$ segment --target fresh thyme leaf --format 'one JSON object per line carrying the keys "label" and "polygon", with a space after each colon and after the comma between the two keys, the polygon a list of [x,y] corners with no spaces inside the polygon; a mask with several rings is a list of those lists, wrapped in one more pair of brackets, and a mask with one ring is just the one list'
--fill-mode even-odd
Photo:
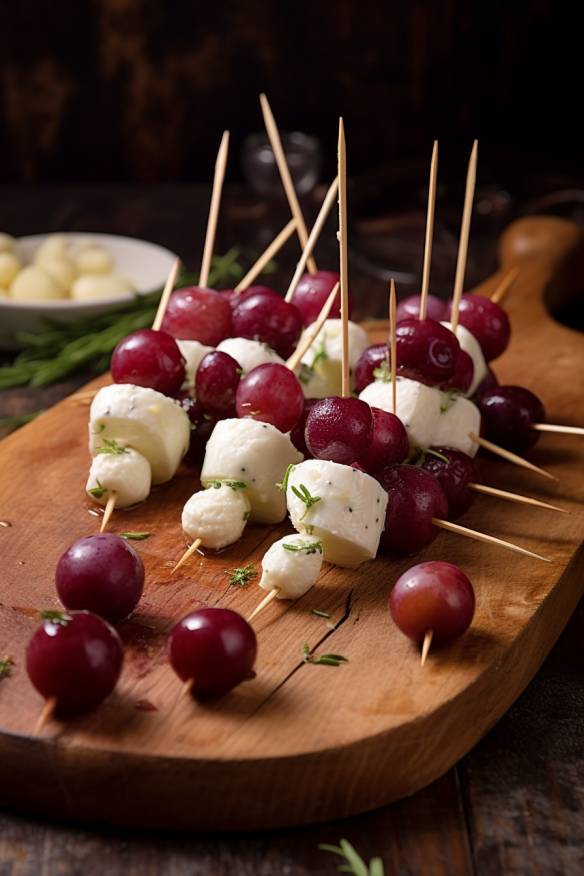
{"label": "fresh thyme leaf", "polygon": [[391,370],[390,365],[387,359],[382,362],[382,364],[373,370],[373,375],[375,379],[384,382],[391,382]]}
{"label": "fresh thyme leaf", "polygon": [[289,477],[291,472],[294,468],[294,464],[289,464],[286,469],[284,476],[281,483],[277,483],[276,486],[279,489],[284,493],[287,491]]}
{"label": "fresh thyme leaf", "polygon": [[318,665],[324,665],[337,667],[344,663],[349,662],[347,658],[341,655],[328,653],[320,655],[313,655],[309,646],[307,642],[303,646],[303,662]]}
{"label": "fresh thyme leaf", "polygon": [[89,489],[88,494],[97,499],[102,498],[107,491],[107,489],[103,487],[98,478],[97,480],[97,486]]}
{"label": "fresh thyme leaf", "polygon": [[319,346],[315,353],[310,367],[314,371],[316,366],[320,361],[324,361],[328,359],[328,355],[326,352],[326,340],[324,334],[319,342]]}
{"label": "fresh thyme leaf", "polygon": [[302,384],[306,386],[310,381],[314,375],[314,369],[305,363],[301,363],[299,371],[297,375],[298,379]]}
{"label": "fresh thyme leaf", "polygon": [[34,412],[0,418],[0,430],[4,430],[13,431],[33,420],[44,411],[40,410]]}
{"label": "fresh thyme leaf", "polygon": [[304,527],[305,530],[308,535],[312,535],[314,532],[314,527],[313,525],[305,524]]}
{"label": "fresh thyme leaf", "polygon": [[293,552],[303,552],[309,555],[323,552],[322,543],[320,540],[315,542],[311,542],[283,543],[283,549]]}
{"label": "fresh thyme leaf", "polygon": [[441,391],[441,396],[442,396],[440,408],[440,414],[445,413],[454,405],[458,398],[463,395],[460,391],[456,390]]}
{"label": "fresh thyme leaf", "polygon": [[384,867],[381,858],[378,857],[372,858],[368,866],[349,841],[341,838],[339,847],[329,844],[319,844],[318,848],[322,851],[326,851],[336,855],[343,859],[345,863],[339,865],[339,871],[352,874],[355,876],[384,876]]}
{"label": "fresh thyme leaf", "polygon": [[242,588],[246,588],[252,579],[257,576],[254,565],[250,564],[243,567],[235,568],[231,570],[225,570],[225,572],[229,577],[229,584],[232,586],[238,586]]}
{"label": "fresh thyme leaf", "polygon": [[6,655],[0,659],[0,680],[9,676],[11,672],[11,669],[14,664],[14,660],[10,656]]}
{"label": "fresh thyme leaf", "polygon": [[126,540],[142,541],[147,539],[151,536],[151,532],[128,531],[120,533],[120,537]]}
{"label": "fresh thyme leaf", "polygon": [[298,521],[302,521],[308,512],[317,502],[321,501],[321,497],[317,496],[312,496],[309,490],[304,484],[300,484],[299,487],[293,486],[291,487],[292,491],[300,501],[304,503],[306,507],[304,512]]}
{"label": "fresh thyme leaf", "polygon": [[235,491],[245,489],[248,485],[242,481],[230,480],[226,479],[224,480],[218,479],[211,482],[208,488],[220,489],[224,485],[230,488]]}
{"label": "fresh thyme leaf", "polygon": [[113,439],[104,439],[103,444],[97,449],[96,453],[98,454],[121,455],[129,452],[127,448],[121,446],[118,442]]}
{"label": "fresh thyme leaf", "polygon": [[310,613],[320,618],[329,619],[331,617],[329,613],[316,609],[312,609]]}
{"label": "fresh thyme leaf", "polygon": [[48,620],[55,624],[66,626],[71,620],[71,615],[64,611],[56,610],[45,610],[40,612],[40,615],[43,620]]}

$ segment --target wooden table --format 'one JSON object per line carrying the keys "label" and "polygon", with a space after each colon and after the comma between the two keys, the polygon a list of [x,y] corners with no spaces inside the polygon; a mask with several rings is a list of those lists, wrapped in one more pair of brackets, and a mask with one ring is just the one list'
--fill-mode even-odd
{"label": "wooden table", "polygon": [[[185,836],[73,827],[44,823],[6,813],[0,816],[0,876],[48,874],[185,874],[309,874],[338,872],[336,858],[317,849],[318,844],[348,838],[365,858],[380,854],[388,874],[575,874],[584,871],[584,701],[582,690],[582,640],[584,633],[584,607],[582,603],[541,671],[517,703],[481,743],[445,777],[412,798],[379,811],[344,822],[270,834]],[[99,230],[143,236],[169,246],[194,265],[200,255],[192,241],[201,241],[208,193],[199,187],[122,188],[114,186],[71,190],[0,189],[0,227],[16,234],[50,230]],[[258,249],[263,229],[280,226],[286,217],[276,208],[252,207],[235,190],[227,200],[218,251],[237,241]],[[68,392],[84,377],[46,390],[13,390],[0,395],[0,416],[46,406]],[[369,278],[358,277],[352,288],[358,300],[358,317],[380,315],[381,287]],[[291,244],[281,260],[282,268],[293,263],[297,252]],[[330,242],[324,246],[323,263],[333,250]]]}

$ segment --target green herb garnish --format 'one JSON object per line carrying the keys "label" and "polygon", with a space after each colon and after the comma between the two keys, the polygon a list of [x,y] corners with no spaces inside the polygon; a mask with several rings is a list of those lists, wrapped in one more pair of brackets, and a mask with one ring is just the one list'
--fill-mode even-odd
{"label": "green herb garnish", "polygon": [[302,384],[306,386],[314,376],[314,369],[305,363],[301,363],[299,371],[297,375],[298,379]]}
{"label": "green herb garnish", "polygon": [[457,390],[448,390],[442,392],[441,395],[442,397],[440,407],[440,412],[441,414],[446,412],[454,405],[458,398],[464,394]]}
{"label": "green herb garnish", "polygon": [[14,661],[10,656],[6,655],[0,659],[0,679],[8,677],[10,675],[13,664],[14,666]]}
{"label": "green herb garnish", "polygon": [[254,565],[250,564],[244,567],[235,568],[231,570],[224,570],[229,577],[229,584],[232,586],[237,586],[243,588],[247,587],[252,579],[257,576]]}
{"label": "green herb garnish", "polygon": [[311,614],[324,619],[330,619],[330,614],[326,612],[316,609],[312,609]]}
{"label": "green herb garnish", "polygon": [[152,533],[148,532],[126,531],[119,534],[122,539],[129,540],[140,541],[148,539]]}
{"label": "green herb garnish", "polygon": [[276,487],[284,493],[287,491],[289,477],[291,472],[295,468],[294,464],[289,464],[286,469],[284,476],[281,483],[276,483]]}
{"label": "green herb garnish", "polygon": [[103,487],[99,480],[97,478],[97,486],[89,489],[88,494],[97,499],[102,498],[107,491],[107,489]]}
{"label": "green herb garnish", "polygon": [[314,542],[283,543],[283,549],[293,552],[303,552],[309,555],[318,553],[322,554],[323,550],[321,541]]}
{"label": "green herb garnish", "polygon": [[45,610],[40,612],[40,615],[43,620],[47,620],[53,623],[53,624],[65,626],[72,620],[71,615],[66,612],[58,610]]}
{"label": "green herb garnish", "polygon": [[384,382],[391,382],[392,377],[390,364],[388,359],[385,359],[380,366],[376,367],[373,371],[373,377],[377,380]]}
{"label": "green herb garnish", "polygon": [[324,361],[328,359],[328,355],[326,352],[326,339],[324,335],[323,335],[319,342],[319,347],[315,353],[310,367],[314,371],[315,367],[320,361]]}
{"label": "green herb garnish", "polygon": [[317,502],[321,501],[321,497],[317,496],[312,496],[307,488],[304,484],[300,484],[298,489],[295,485],[291,486],[292,491],[300,501],[304,503],[306,507],[302,517],[301,516],[298,521],[302,521],[308,512]]}
{"label": "green herb garnish", "polygon": [[355,876],[384,876],[384,866],[382,860],[378,857],[372,858],[368,866],[366,863],[350,843],[345,839],[341,839],[339,846],[327,844],[321,844],[317,847],[323,851],[331,852],[343,859],[344,863],[339,865],[339,871],[352,874]]}
{"label": "green herb garnish", "polygon": [[96,454],[122,455],[128,453],[128,449],[118,444],[118,442],[113,439],[104,439],[103,444],[97,449]]}
{"label": "green herb garnish", "polygon": [[223,480],[218,479],[212,481],[208,486],[208,488],[220,489],[224,485],[230,488],[235,491],[244,489],[248,486],[245,482],[227,479]]}
{"label": "green herb garnish", "polygon": [[303,646],[303,662],[318,665],[324,665],[337,667],[344,663],[350,662],[342,655],[327,653],[318,656],[311,654],[310,644],[306,643]]}
{"label": "green herb garnish", "polygon": [[450,460],[443,454],[435,450],[430,448],[425,448],[422,455],[430,455],[450,465]]}

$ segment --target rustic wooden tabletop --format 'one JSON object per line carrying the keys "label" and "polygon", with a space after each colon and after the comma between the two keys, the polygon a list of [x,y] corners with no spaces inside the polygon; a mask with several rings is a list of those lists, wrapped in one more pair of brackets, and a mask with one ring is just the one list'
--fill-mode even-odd
{"label": "rustic wooden tabletop", "polygon": [[[537,676],[515,705],[479,745],[443,778],[413,797],[373,813],[343,822],[265,834],[184,836],[55,824],[11,813],[0,813],[0,876],[102,875],[199,874],[333,874],[339,863],[333,855],[318,850],[319,843],[336,843],[345,836],[366,859],[378,854],[384,861],[386,874],[489,876],[493,874],[581,874],[584,870],[584,710],[582,642],[584,635],[584,607],[582,603]],[[209,194],[203,187],[141,187],[104,186],[92,188],[0,188],[0,229],[16,234],[64,230],[101,231],[126,234],[156,241],[178,252],[190,267],[198,263]],[[287,218],[279,207],[253,204],[234,189],[226,198],[217,248],[220,253],[236,242],[258,252]],[[47,407],[87,378],[83,375],[46,389],[15,389],[0,393],[0,417]],[[382,316],[382,287],[374,277],[355,276],[352,286],[359,316]],[[292,265],[297,253],[291,243],[281,259],[282,268]],[[322,261],[333,264],[333,239],[322,247]]]}

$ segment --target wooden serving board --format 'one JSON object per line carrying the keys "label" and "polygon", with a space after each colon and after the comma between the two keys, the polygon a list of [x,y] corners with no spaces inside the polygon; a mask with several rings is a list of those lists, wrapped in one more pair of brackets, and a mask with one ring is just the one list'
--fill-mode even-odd
{"label": "wooden serving board", "polygon": [[[14,655],[12,676],[0,681],[0,805],[69,819],[177,828],[267,828],[326,820],[367,810],[412,793],[441,775],[479,740],[525,688],[564,627],[583,590],[582,517],[578,509],[584,495],[583,443],[574,436],[544,435],[530,458],[559,476],[556,484],[497,459],[481,462],[482,482],[556,501],[574,512],[567,516],[479,496],[462,523],[514,541],[551,557],[550,565],[445,533],[414,560],[377,559],[352,572],[327,565],[317,585],[297,602],[276,602],[257,618],[259,649],[257,676],[219,701],[203,705],[179,696],[179,683],[165,660],[165,635],[175,620],[199,605],[228,606],[248,615],[263,593],[253,583],[246,590],[230,586],[225,570],[260,560],[264,550],[288,528],[250,527],[241,541],[218,555],[195,559],[172,579],[168,572],[186,545],[179,523],[182,504],[198,486],[197,473],[185,465],[171,483],[157,489],[143,507],[115,514],[111,531],[148,530],[153,537],[136,545],[147,567],[147,587],[137,615],[119,627],[126,646],[125,667],[116,692],[94,713],[69,723],[50,722],[37,737],[33,730],[43,702],[28,681],[24,667],[24,646],[38,622],[35,610],[58,606],[53,580],[57,557],[75,538],[98,530],[85,497],[87,408],[66,400],[0,444],[0,517],[13,525],[0,529],[0,654]],[[550,422],[584,424],[583,380],[584,337],[552,321],[543,299],[557,303],[579,287],[584,261],[584,240],[576,227],[555,219],[533,218],[513,225],[502,240],[502,268],[520,260],[522,269],[507,302],[513,328],[511,348],[495,366],[501,380],[530,386],[545,400]],[[453,646],[433,651],[422,669],[417,648],[395,628],[386,610],[389,588],[404,568],[429,557],[460,564],[474,582],[478,610],[471,630]],[[346,656],[350,662],[338,668],[302,663],[302,644]],[[313,608],[330,613],[331,623],[310,613]],[[382,337],[385,329],[377,325],[372,336]],[[493,289],[496,276],[481,291]]]}

